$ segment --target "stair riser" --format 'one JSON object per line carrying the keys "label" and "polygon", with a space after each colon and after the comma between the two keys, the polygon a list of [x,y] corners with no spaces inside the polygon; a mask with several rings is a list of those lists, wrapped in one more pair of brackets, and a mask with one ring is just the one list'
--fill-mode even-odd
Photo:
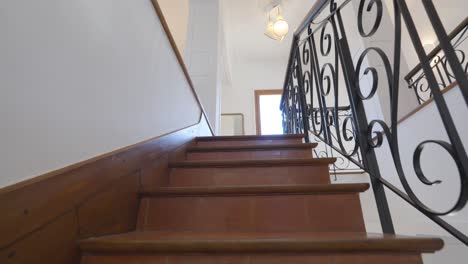
{"label": "stair riser", "polygon": [[287,264],[291,263],[298,264],[347,264],[351,263],[356,264],[422,264],[422,258],[417,254],[391,254],[387,253],[375,254],[364,254],[335,254],[313,255],[284,255],[279,254],[271,255],[267,254],[261,255],[219,255],[215,254],[211,255],[187,255],[183,256],[147,255],[127,255],[111,256],[107,255],[91,256],[84,256],[80,264]]}
{"label": "stair riser", "polygon": [[282,144],[291,144],[302,143],[302,139],[298,138],[292,138],[290,139],[280,139],[264,140],[266,139],[258,140],[225,140],[203,141],[197,141],[197,146],[220,146],[218,147],[225,146],[244,146],[261,145]]}
{"label": "stair riser", "polygon": [[298,231],[325,232],[365,232],[365,228],[358,194],[348,194],[287,195],[283,194],[260,196],[238,196],[222,197],[218,196],[196,197],[148,197],[141,200],[138,224],[138,230],[166,231],[230,232],[294,232]]}
{"label": "stair riser", "polygon": [[189,152],[186,156],[187,160],[251,160],[256,159],[295,158],[312,158],[312,153],[311,149],[293,149],[291,150],[274,150],[252,151],[243,151],[221,152]]}
{"label": "stair riser", "polygon": [[289,184],[323,184],[330,183],[329,169],[327,164],[319,164],[321,165],[301,166],[267,167],[216,168],[172,168],[170,176],[170,186],[213,186],[236,185],[266,185]]}

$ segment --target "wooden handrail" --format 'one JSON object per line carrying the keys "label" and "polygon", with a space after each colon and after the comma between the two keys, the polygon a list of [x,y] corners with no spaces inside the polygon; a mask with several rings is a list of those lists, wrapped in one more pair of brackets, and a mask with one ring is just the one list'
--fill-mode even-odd
{"label": "wooden handrail", "polygon": [[212,135],[215,135],[214,131],[209,119],[198,95],[195,89],[186,66],[179,50],[165,18],[161,8],[157,0],[151,0],[156,13],[159,18],[163,28],[169,40],[171,46],[175,54],[180,66],[181,67],[187,81],[196,100],[207,123],[209,128]]}

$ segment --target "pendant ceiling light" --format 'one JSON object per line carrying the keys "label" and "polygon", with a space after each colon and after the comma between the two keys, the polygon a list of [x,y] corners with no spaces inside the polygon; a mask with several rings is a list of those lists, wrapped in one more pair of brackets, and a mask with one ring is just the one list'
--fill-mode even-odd
{"label": "pendant ceiling light", "polygon": [[[284,38],[287,34],[289,30],[289,26],[287,22],[286,22],[281,14],[280,8],[279,4],[278,6],[276,6],[268,13],[269,19],[268,23],[267,28],[264,34],[268,37],[272,39],[280,41],[284,39]],[[276,11],[276,17],[273,21],[270,14],[274,11]]]}

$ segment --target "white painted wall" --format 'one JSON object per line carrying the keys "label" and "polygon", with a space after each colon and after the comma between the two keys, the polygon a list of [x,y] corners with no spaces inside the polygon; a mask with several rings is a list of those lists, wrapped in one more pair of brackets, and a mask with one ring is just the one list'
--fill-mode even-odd
{"label": "white painted wall", "polygon": [[[448,141],[448,137],[443,126],[442,121],[434,103],[432,103],[422,109],[413,116],[400,124],[398,128],[400,152],[402,165],[410,185],[421,200],[430,207],[436,210],[442,210],[447,209],[454,204],[460,189],[460,176],[453,161],[445,150],[433,144],[427,145],[423,151],[421,161],[421,166],[428,179],[435,180],[437,179],[442,180],[442,184],[431,186],[427,186],[421,183],[416,176],[413,167],[413,153],[417,146],[423,141],[431,139]],[[457,87],[444,95],[458,129],[463,143],[466,150],[468,145],[468,125],[466,121],[468,110]],[[394,167],[386,140],[383,146],[376,151],[381,170],[385,172],[383,176],[389,181],[403,190]],[[468,234],[468,208],[455,214],[442,217],[459,228],[464,232]],[[431,228],[420,223],[423,216],[407,219],[407,225],[409,229],[419,230],[420,233],[430,232]]]}
{"label": "white painted wall", "polygon": [[176,0],[178,1],[170,0],[157,0],[160,6],[170,30],[173,37],[176,43],[181,55],[184,55],[186,50],[187,35],[188,29],[190,6],[190,0]]}
{"label": "white painted wall", "polygon": [[218,133],[220,118],[220,106],[221,88],[219,76],[220,76],[220,61],[219,57],[220,25],[219,13],[220,13],[218,0],[190,0],[189,23],[185,57],[185,61],[192,80],[210,121],[216,134]]}
{"label": "white painted wall", "polygon": [[[427,53],[428,53],[438,44],[438,40],[432,27],[431,22],[426,13],[421,1],[406,1],[417,29],[423,45],[424,45]],[[441,19],[447,33],[451,32],[466,16],[466,0],[445,0],[443,1],[433,1],[434,4]],[[402,51],[406,59],[409,69],[414,68],[419,62],[419,60],[412,44],[406,27],[402,27],[402,42],[407,44]],[[385,3],[391,14],[393,14],[393,0],[386,0]]]}
{"label": "white painted wall", "polygon": [[150,0],[103,0],[99,1],[87,0],[65,1],[54,0],[32,1],[1,1],[0,6],[0,111],[1,128],[0,137],[0,187],[15,183],[101,154],[197,123],[200,115],[200,110],[192,94],[154,10]]}
{"label": "white painted wall", "polygon": [[242,58],[233,58],[232,72],[235,77],[232,81],[233,85],[231,89],[223,89],[222,100],[223,104],[222,105],[223,113],[239,112],[244,114],[245,118],[245,129],[246,135],[252,135],[256,133],[255,120],[255,106],[254,90],[272,89],[282,89],[281,85],[284,81],[284,76],[286,64],[280,61],[256,60],[246,60]]}
{"label": "white painted wall", "polygon": [[[468,252],[465,245],[450,236],[443,230],[397,196],[387,189],[386,193],[390,208],[396,232],[401,235],[438,237],[443,239],[445,244],[443,250],[433,254],[423,254],[423,259],[425,264],[438,264],[442,263],[449,264],[461,264],[460,260],[468,258]],[[380,233],[382,232],[374,196],[371,186],[369,190],[360,194],[360,199],[367,233]],[[364,174],[356,175],[350,174],[348,175],[339,175],[336,180],[332,177],[332,182],[336,184],[351,183],[361,183],[365,182],[370,183],[368,174]]]}

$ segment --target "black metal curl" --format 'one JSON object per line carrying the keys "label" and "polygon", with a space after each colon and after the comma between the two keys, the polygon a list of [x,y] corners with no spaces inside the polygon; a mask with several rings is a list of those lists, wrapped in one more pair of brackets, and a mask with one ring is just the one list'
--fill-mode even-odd
{"label": "black metal curl", "polygon": [[[460,193],[455,204],[448,209],[441,211],[437,211],[430,208],[421,201],[414,192],[407,180],[403,168],[398,150],[398,142],[392,140],[393,138],[392,134],[386,123],[381,120],[374,120],[369,123],[367,134],[368,136],[368,143],[371,148],[377,148],[381,146],[383,142],[383,135],[387,138],[391,153],[398,176],[403,187],[410,199],[422,210],[433,215],[442,216],[459,211],[464,208],[467,202],[466,196],[465,194],[468,190],[467,186],[460,185]],[[420,161],[421,155],[424,145],[431,143],[437,144],[447,151],[456,163],[460,178],[462,182],[465,174],[461,161],[456,158],[456,154],[451,144],[444,141],[436,140],[427,140],[420,143],[415,150],[413,157],[413,166],[418,179],[426,185],[431,185],[441,183],[439,180],[432,182],[425,176],[421,168]],[[373,131],[376,124],[378,124],[382,127],[383,131],[379,132],[374,132],[377,136],[376,143],[372,137]]]}
{"label": "black metal curl", "polygon": [[367,6],[366,11],[369,12],[373,9],[374,5],[377,5],[376,18],[372,27],[370,31],[366,33],[364,30],[363,23],[363,15],[364,5],[366,1],[367,0],[361,0],[359,5],[358,14],[358,28],[359,32],[362,37],[369,37],[375,34],[379,27],[382,19],[383,13],[383,5],[381,0],[369,0],[369,4]]}
{"label": "black metal curl", "polygon": [[305,94],[308,94],[311,86],[312,86],[311,81],[311,75],[310,71],[305,71],[303,75],[303,79],[304,87]]}
{"label": "black metal curl", "polygon": [[[353,120],[352,122],[351,116],[346,116],[342,124],[342,137],[348,142],[353,141],[355,138],[355,130],[353,124]],[[348,124],[351,124],[352,128],[350,129],[347,128]],[[348,133],[351,132],[351,134],[349,137]]]}
{"label": "black metal curl", "polygon": [[[309,65],[311,62],[311,48],[312,50],[311,43],[311,38],[308,38],[306,42],[301,46],[303,46],[302,51],[302,63],[305,65]],[[311,70],[305,70],[303,73],[304,90],[305,94],[308,94],[310,89],[312,86],[312,79]],[[307,69],[307,66],[303,68]]]}
{"label": "black metal curl", "polygon": [[[322,96],[326,96],[330,94],[332,81],[333,79],[333,87],[336,87],[337,83],[335,76],[336,75],[335,70],[332,64],[330,63],[325,63],[322,68],[320,72],[321,86],[321,88]],[[331,73],[332,78],[331,79],[329,75],[325,76],[325,70],[328,69],[332,72]],[[325,89],[324,81],[325,81],[327,85],[326,86],[327,88]]]}
{"label": "black metal curl", "polygon": [[334,120],[335,122],[334,114],[332,109],[327,109],[326,112],[326,118],[328,126],[330,127],[334,126]]}
{"label": "black metal curl", "polygon": [[369,47],[364,50],[360,56],[358,60],[355,73],[356,87],[358,87],[357,92],[361,100],[367,100],[373,97],[376,92],[378,85],[378,75],[377,70],[373,67],[369,66],[365,69],[364,74],[365,75],[369,74],[369,71],[372,75],[373,80],[371,90],[367,96],[363,95],[362,91],[359,84],[359,76],[364,58],[366,57],[369,52],[374,51],[382,60],[386,72],[389,90],[390,92],[390,98],[391,98],[393,87],[393,74],[390,62],[388,58],[382,49],[375,47]]}
{"label": "black metal curl", "polygon": [[[312,108],[311,120],[312,124],[312,128],[315,135],[321,135],[323,131],[323,129],[321,123],[320,111],[316,108]],[[317,131],[317,127],[318,125],[319,129]]]}
{"label": "black metal curl", "polygon": [[[331,50],[332,43],[332,39],[330,34],[328,33],[325,34],[329,21],[326,21],[323,26],[320,37],[320,50],[322,55],[324,56],[328,56]],[[325,43],[324,45],[325,40],[327,44],[326,49],[324,49]]]}
{"label": "black metal curl", "polygon": [[309,44],[306,41],[303,45],[302,50],[302,62],[305,66],[306,65],[309,63],[311,55],[310,53],[311,53]]}
{"label": "black metal curl", "polygon": [[416,174],[421,182],[422,182],[427,185],[430,185],[439,184],[443,182],[441,180],[431,181],[425,176],[422,170],[420,161],[421,159],[421,155],[423,148],[424,150],[424,145],[428,144],[429,143],[434,143],[439,145],[442,147],[455,159],[455,154],[451,145],[444,141],[426,140],[418,145],[413,155],[413,164]]}
{"label": "black metal curl", "polygon": [[[369,123],[367,136],[368,134],[368,145],[372,148],[380,148],[383,142],[383,135],[390,135],[391,133],[389,128],[385,122],[381,120],[374,120]],[[382,127],[383,131],[373,131],[373,129],[376,124],[378,124]],[[372,136],[374,135],[375,137]]]}
{"label": "black metal curl", "polygon": [[[339,118],[343,116],[339,114],[341,110],[337,107],[338,101],[335,101],[335,108],[331,112],[333,113],[335,132],[336,137],[331,132],[331,136],[335,138],[341,151],[341,155],[343,155],[348,158],[350,158],[357,155],[359,148],[358,143],[355,136],[355,129],[353,123],[352,116],[348,114],[343,117],[345,117],[343,121]],[[343,138],[347,143],[355,141],[352,148],[346,148],[343,143]],[[351,129],[348,128],[349,123],[351,125]]]}

